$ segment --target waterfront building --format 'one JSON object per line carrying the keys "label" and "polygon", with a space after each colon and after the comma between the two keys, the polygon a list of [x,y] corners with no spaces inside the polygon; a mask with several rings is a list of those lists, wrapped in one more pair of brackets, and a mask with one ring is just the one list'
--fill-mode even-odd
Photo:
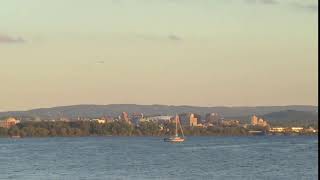
{"label": "waterfront building", "polygon": [[305,129],[306,132],[310,132],[315,133],[318,131],[312,127],[307,128],[309,129]]}
{"label": "waterfront building", "polygon": [[304,128],[302,127],[291,127],[291,131],[294,132],[298,133],[303,131]]}
{"label": "waterfront building", "polygon": [[9,117],[11,118],[4,119],[6,120],[1,120],[0,123],[0,127],[6,128],[10,128],[10,127],[15,125],[19,123],[21,121],[14,119],[16,118]]}
{"label": "waterfront building", "polygon": [[268,130],[271,132],[276,132],[280,133],[285,132],[285,128],[283,127],[273,127]]}

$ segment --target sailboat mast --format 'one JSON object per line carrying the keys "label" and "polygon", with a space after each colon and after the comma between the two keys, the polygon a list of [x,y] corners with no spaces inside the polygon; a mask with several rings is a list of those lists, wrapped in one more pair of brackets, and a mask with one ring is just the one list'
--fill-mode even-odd
{"label": "sailboat mast", "polygon": [[175,133],[177,138],[178,134],[178,116],[177,114],[175,119],[176,121],[176,133]]}
{"label": "sailboat mast", "polygon": [[183,131],[180,120],[179,121],[179,125],[182,135],[183,139],[184,138],[184,134]]}

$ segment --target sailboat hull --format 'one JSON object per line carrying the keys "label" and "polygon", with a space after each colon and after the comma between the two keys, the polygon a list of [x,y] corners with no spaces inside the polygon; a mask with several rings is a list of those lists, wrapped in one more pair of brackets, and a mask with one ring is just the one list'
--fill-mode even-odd
{"label": "sailboat hull", "polygon": [[167,142],[171,142],[176,143],[183,142],[186,140],[184,138],[178,137],[171,137],[169,138],[165,138],[164,141]]}

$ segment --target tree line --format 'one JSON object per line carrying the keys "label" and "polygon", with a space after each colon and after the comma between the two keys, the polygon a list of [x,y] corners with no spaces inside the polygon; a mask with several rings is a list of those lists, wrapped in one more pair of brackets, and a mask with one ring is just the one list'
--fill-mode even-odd
{"label": "tree line", "polygon": [[[158,123],[152,122],[143,122],[136,126],[125,122],[119,121],[104,124],[100,124],[97,122],[84,121],[66,122],[58,121],[60,122],[22,122],[16,125],[9,128],[0,128],[0,136],[4,137],[9,136],[32,137],[55,137],[60,136],[64,137],[73,136],[168,136],[172,135],[175,131],[175,124],[171,123],[161,124],[161,127]],[[187,127],[183,129],[185,135],[193,135],[197,136],[204,135],[249,135],[248,130],[242,127],[210,127],[206,128],[196,127]]]}

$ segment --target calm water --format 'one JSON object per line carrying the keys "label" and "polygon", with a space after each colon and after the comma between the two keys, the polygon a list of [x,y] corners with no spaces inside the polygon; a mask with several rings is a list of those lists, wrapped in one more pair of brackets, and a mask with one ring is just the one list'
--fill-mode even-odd
{"label": "calm water", "polygon": [[65,138],[36,138],[12,139],[0,138],[0,179],[185,179],[310,179],[318,179],[318,137],[305,137],[261,136],[259,137],[189,137],[184,144],[172,144],[163,142],[161,137],[99,137]]}

